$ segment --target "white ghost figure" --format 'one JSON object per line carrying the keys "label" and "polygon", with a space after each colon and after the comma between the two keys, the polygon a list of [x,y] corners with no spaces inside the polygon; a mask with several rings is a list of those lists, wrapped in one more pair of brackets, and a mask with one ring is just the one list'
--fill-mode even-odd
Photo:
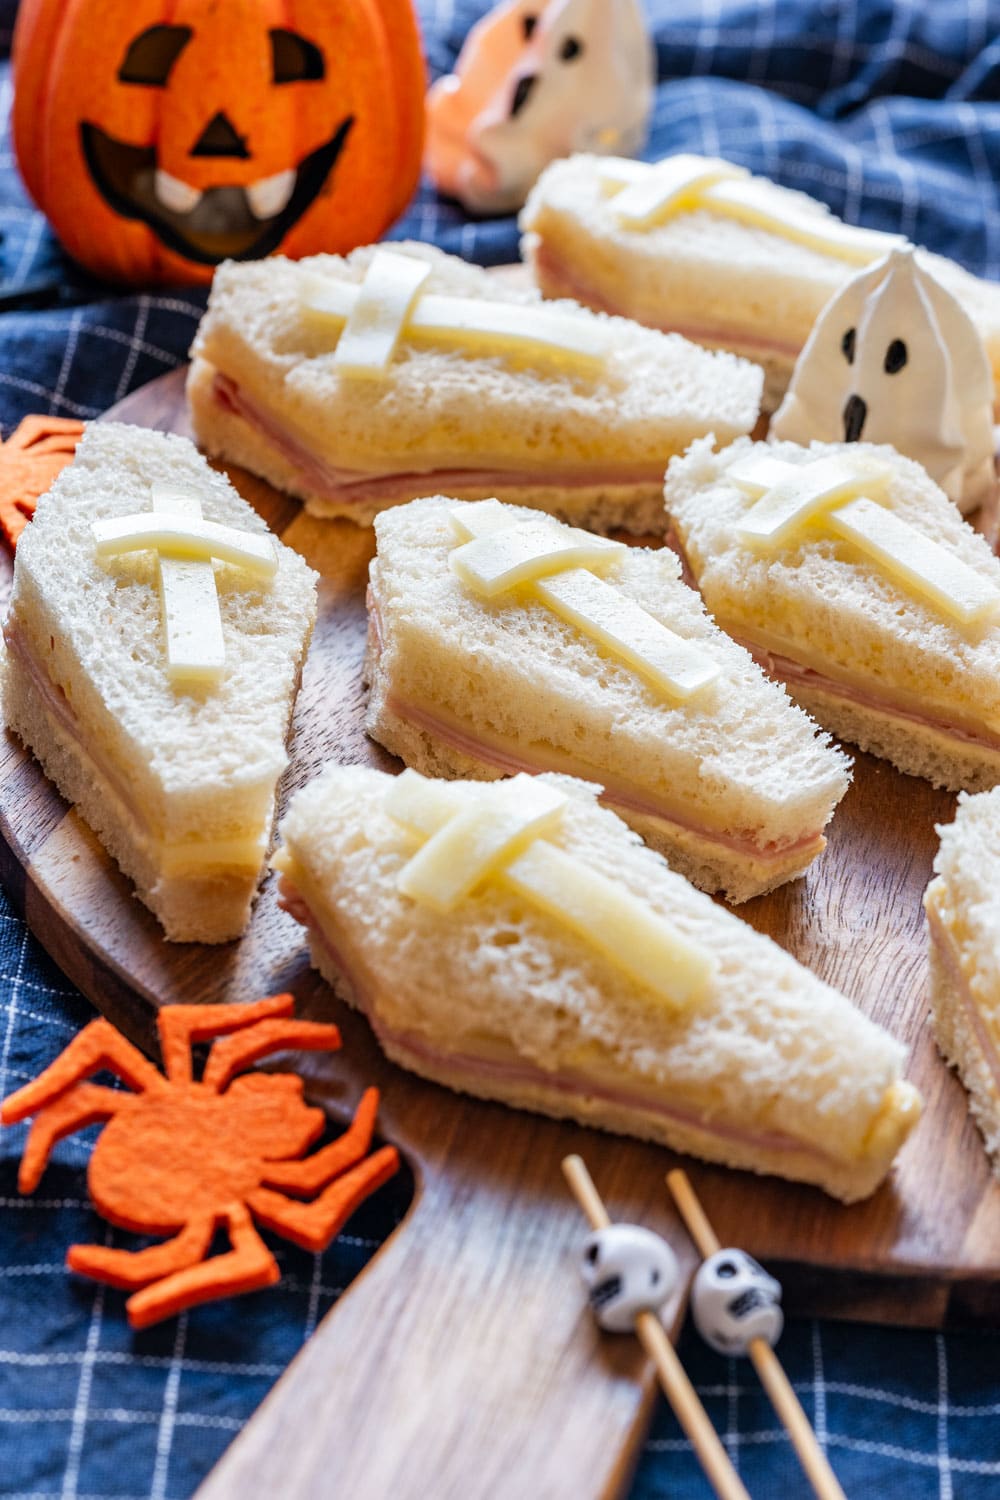
{"label": "white ghost figure", "polygon": [[636,1315],[643,1311],[656,1311],[670,1298],[677,1285],[679,1273],[676,1257],[670,1246],[658,1235],[640,1226],[616,1223],[589,1235],[581,1253],[580,1270],[588,1291],[589,1302],[600,1328],[613,1332],[633,1331]]}
{"label": "white ghost figure", "polygon": [[642,148],[652,106],[656,72],[655,53],[638,0],[506,0],[471,28],[452,75],[437,80],[427,96],[425,167],[436,186],[475,213],[504,213],[520,207],[540,172],[551,160],[580,151],[628,156]]}
{"label": "white ghost figure", "polygon": [[808,444],[811,440],[886,443],[919,462],[965,514],[993,495],[995,486],[992,371],[982,342],[969,316],[952,294],[918,261],[911,247],[891,251],[885,259],[855,275],[826,305],[798,359],[788,391],[769,428],[773,437]]}
{"label": "white ghost figure", "polygon": [[722,1249],[704,1261],[695,1276],[691,1293],[691,1306],[694,1322],[702,1338],[717,1352],[727,1355],[746,1354],[751,1341],[760,1337],[773,1347],[783,1329],[783,1315],[780,1303],[782,1287],[746,1252],[736,1249]]}

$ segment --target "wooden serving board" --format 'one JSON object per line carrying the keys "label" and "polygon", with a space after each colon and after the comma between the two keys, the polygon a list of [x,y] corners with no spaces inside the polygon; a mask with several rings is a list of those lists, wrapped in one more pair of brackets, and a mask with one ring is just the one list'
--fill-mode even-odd
{"label": "wooden serving board", "polygon": [[[180,999],[242,1000],[289,987],[309,1014],[337,1019],[346,1040],[341,1054],[307,1064],[314,1090],[345,1115],[365,1082],[383,1089],[381,1128],[404,1151],[415,1176],[414,1200],[405,1221],[329,1315],[199,1493],[210,1500],[225,1496],[355,1494],[373,1499],[614,1496],[625,1485],[648,1415],[653,1383],[632,1339],[599,1339],[584,1308],[573,1264],[583,1225],[560,1180],[559,1159],[571,1149],[583,1152],[616,1217],[639,1219],[669,1236],[686,1263],[693,1256],[667,1205],[662,1176],[675,1159],[661,1149],[462,1098],[387,1064],[364,1021],[340,1005],[308,967],[303,930],[276,907],[273,879],[265,885],[246,937],[222,948],[170,945],[102,849],[17,742],[7,735],[0,746],[0,873],[41,941],[72,980],[127,1034],[152,1051],[157,1007]],[[926,1097],[926,1112],[888,1184],[865,1204],[844,1208],[812,1189],[686,1162],[723,1242],[744,1245],[782,1275],[789,1310],[938,1327],[976,1317],[1000,1323],[1000,1197],[958,1082],[941,1064],[925,1023],[926,955],[921,899],[937,844],[933,823],[951,818],[955,798],[859,755],[853,785],[831,824],[829,848],[804,878],[739,910],[913,1048],[910,1075]],[[286,796],[329,760],[398,766],[362,733],[364,590],[373,536],[344,522],[318,522],[260,481],[234,470],[232,480],[275,530],[322,574],[319,619],[297,707]],[[180,370],[135,393],[108,415],[164,430],[187,431]]]}

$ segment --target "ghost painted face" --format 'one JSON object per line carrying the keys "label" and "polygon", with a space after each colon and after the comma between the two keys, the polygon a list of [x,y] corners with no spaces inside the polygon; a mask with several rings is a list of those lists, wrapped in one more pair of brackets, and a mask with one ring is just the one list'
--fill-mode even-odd
{"label": "ghost painted face", "polygon": [[580,1262],[581,1273],[588,1290],[590,1305],[601,1329],[614,1332],[632,1332],[638,1312],[659,1309],[672,1295],[678,1281],[678,1265],[671,1247],[656,1234],[640,1226],[617,1224],[594,1232],[585,1243]]}
{"label": "ghost painted face", "polygon": [[25,179],[71,253],[101,274],[120,279],[207,279],[220,259],[257,257],[280,247],[292,254],[345,249],[378,236],[413,188],[420,155],[423,73],[410,0],[302,0],[293,7],[275,7],[262,0],[92,0],[65,7],[23,0],[16,41],[15,142]]}
{"label": "ghost painted face", "polygon": [[979,335],[959,302],[918,262],[912,249],[903,249],[852,278],[823,310],[797,363],[787,395],[770,426],[774,437],[807,443],[811,440],[886,443],[921,463],[965,512],[982,502],[993,488],[993,383],[989,363]]}
{"label": "ghost painted face", "polygon": [[777,1342],[783,1327],[783,1315],[780,1305],[781,1287],[751,1256],[740,1250],[724,1248],[705,1260],[696,1274],[691,1293],[692,1314],[699,1333],[716,1352],[728,1355],[745,1354],[752,1339],[763,1338],[770,1346]]}
{"label": "ghost painted face", "polygon": [[453,74],[439,80],[428,94],[427,170],[439,189],[458,198],[473,212],[501,212],[517,208],[544,167],[553,159],[579,151],[632,155],[643,143],[652,100],[656,61],[637,0],[505,0],[471,30]]}

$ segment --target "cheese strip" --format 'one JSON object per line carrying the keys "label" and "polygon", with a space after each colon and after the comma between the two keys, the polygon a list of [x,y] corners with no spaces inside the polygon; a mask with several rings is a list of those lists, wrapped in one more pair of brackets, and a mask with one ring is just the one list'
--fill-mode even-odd
{"label": "cheese strip", "polygon": [[866,555],[875,559],[894,577],[961,623],[970,623],[992,613],[1000,604],[1000,592],[992,582],[932,540],[908,525],[887,509],[861,496],[832,511],[828,518],[829,527],[835,534],[856,544]]}
{"label": "cheese strip", "polygon": [[[673,925],[628,891],[544,839],[538,838],[496,877],[498,881],[560,921],[635,980],[651,989],[668,1006],[680,1008],[696,1004],[705,996],[715,970],[715,960],[707,949],[681,935]],[[409,829],[428,838],[461,814],[468,804],[469,788],[426,778],[409,769],[396,778],[385,797],[386,812]],[[517,805],[528,777],[518,776],[491,789]]]}
{"label": "cheese strip", "polygon": [[[738,533],[749,540],[777,545],[786,541],[793,531],[835,502],[864,488],[875,491],[885,485],[886,472],[865,460],[836,454],[802,466],[780,464],[784,472],[778,482],[766,490],[738,524]],[[729,469],[728,476],[744,487],[739,471],[741,466],[738,462]],[[772,459],[773,471],[777,472],[778,464]]]}
{"label": "cheese strip", "polygon": [[538,840],[503,872],[502,882],[568,927],[630,977],[655,992],[660,999],[679,1010],[703,1001],[714,973],[714,961],[707,949],[684,938],[670,923],[622,887],[545,840]]}
{"label": "cheese strip", "polygon": [[[212,562],[159,557],[159,575],[169,677],[177,686],[218,683],[224,669],[225,651],[221,616]],[[152,508],[154,512],[202,519],[201,504],[195,496],[156,482],[152,487]]]}
{"label": "cheese strip", "polygon": [[721,667],[695,644],[677,635],[632,600],[586,570],[574,569],[535,582],[534,591],[557,615],[574,625],[650,682],[652,686],[669,697],[683,701],[720,675]]}
{"label": "cheese strip", "polygon": [[461,581],[483,598],[493,598],[505,591],[566,568],[588,567],[598,569],[609,566],[624,550],[624,545],[546,520],[533,520],[498,529],[466,543],[451,553],[450,565]]}
{"label": "cheese strip", "polygon": [[[600,370],[612,348],[612,333],[599,319],[571,313],[539,303],[527,305],[492,300],[418,293],[400,332],[407,343],[459,349],[481,357],[507,353],[530,360],[543,358],[589,374]],[[305,272],[300,281],[300,303],[303,316],[323,324],[347,326],[363,293],[366,282],[356,283]],[[413,264],[410,258],[383,252],[384,257]],[[391,351],[379,368],[383,373],[391,361]],[[355,373],[352,367],[345,366],[341,373]],[[377,373],[368,364],[364,374]]]}
{"label": "cheese strip", "polygon": [[[599,176],[613,190],[623,187],[613,200],[612,211],[624,229],[648,230],[682,213],[703,210],[759,228],[851,264],[865,265],[908,243],[904,236],[845,224],[812,201],[801,205],[791,192],[731,164],[684,154],[651,164],[607,158],[598,165]],[[705,175],[698,177],[695,164],[701,164]],[[624,216],[621,212],[621,200],[627,205]]]}
{"label": "cheese strip", "polygon": [[467,805],[437,830],[401,871],[396,886],[404,894],[443,913],[450,911],[479,885],[500,872],[504,864],[530,840],[557,826],[567,798],[560,791],[525,774],[499,786],[484,785],[478,796],[466,795]]}
{"label": "cheese strip", "polygon": [[205,560],[213,558],[244,568],[255,577],[265,581],[273,578],[278,566],[275,549],[269,536],[246,532],[210,521],[177,515],[143,512],[136,515],[99,520],[91,523],[98,557],[105,558],[141,550],[154,550],[171,557]]}
{"label": "cheese strip", "polygon": [[419,260],[385,251],[376,251],[338,340],[334,361],[339,372],[363,377],[379,376],[392,360],[410,312],[422,285],[430,274],[431,266]]}
{"label": "cheese strip", "polygon": [[664,219],[670,214],[699,206],[705,188],[723,179],[745,176],[744,170],[722,162],[713,162],[701,157],[681,153],[658,163],[653,170],[636,178],[614,199],[613,215],[624,228],[645,229]]}

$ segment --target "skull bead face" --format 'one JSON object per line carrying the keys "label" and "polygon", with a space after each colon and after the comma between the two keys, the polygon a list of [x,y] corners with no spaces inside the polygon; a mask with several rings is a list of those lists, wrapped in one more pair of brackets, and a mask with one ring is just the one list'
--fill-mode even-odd
{"label": "skull bead face", "polygon": [[783,1313],[780,1305],[781,1287],[751,1256],[738,1249],[722,1249],[705,1261],[696,1274],[692,1289],[692,1314],[699,1333],[716,1352],[727,1355],[745,1354],[751,1341],[760,1337],[773,1347],[783,1329]]}
{"label": "skull bead face", "polygon": [[599,1325],[604,1331],[631,1332],[638,1312],[659,1309],[669,1298],[677,1285],[678,1267],[675,1255],[668,1244],[656,1234],[639,1226],[618,1224],[594,1232],[585,1243],[580,1260],[581,1275],[587,1286],[590,1304]]}

